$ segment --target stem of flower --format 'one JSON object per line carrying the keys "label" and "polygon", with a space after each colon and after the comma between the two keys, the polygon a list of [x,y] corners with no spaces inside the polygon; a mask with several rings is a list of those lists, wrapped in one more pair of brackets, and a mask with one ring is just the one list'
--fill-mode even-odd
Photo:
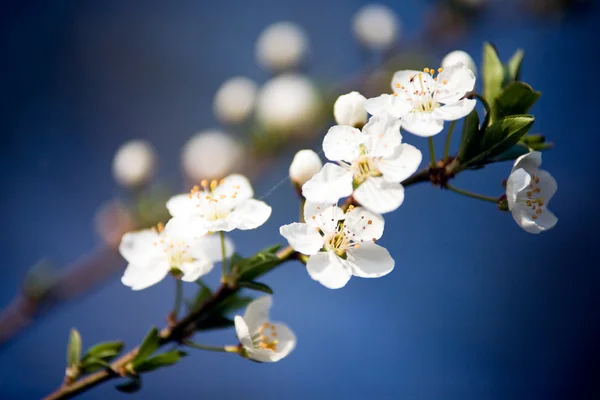
{"label": "stem of flower", "polygon": [[443,159],[446,160],[448,159],[451,140],[451,139],[456,122],[457,121],[452,121],[449,127],[448,132],[446,138],[444,152]]}
{"label": "stem of flower", "polygon": [[198,344],[194,342],[187,340],[183,342],[186,346],[197,349],[201,350],[217,352],[222,352],[237,353],[238,351],[238,346],[214,346]]}
{"label": "stem of flower", "polygon": [[305,222],[304,215],[304,208],[306,201],[304,197],[302,197],[300,203],[299,217],[299,221],[300,223],[304,223]]}
{"label": "stem of flower", "polygon": [[225,282],[227,275],[228,271],[227,270],[226,253],[225,236],[223,231],[219,231],[221,244],[222,260],[222,281]]}
{"label": "stem of flower", "polygon": [[496,204],[498,203],[498,199],[493,197],[487,196],[482,195],[459,189],[449,184],[447,184],[447,188],[452,191],[458,194],[469,197],[489,202]]}
{"label": "stem of flower", "polygon": [[435,152],[434,148],[433,137],[429,137],[428,140],[429,149],[430,157],[431,160],[430,165],[435,168],[436,162]]}
{"label": "stem of flower", "polygon": [[176,319],[179,313],[181,306],[183,298],[183,287],[181,279],[175,279],[176,286],[175,301],[173,310],[172,314],[175,318]]}

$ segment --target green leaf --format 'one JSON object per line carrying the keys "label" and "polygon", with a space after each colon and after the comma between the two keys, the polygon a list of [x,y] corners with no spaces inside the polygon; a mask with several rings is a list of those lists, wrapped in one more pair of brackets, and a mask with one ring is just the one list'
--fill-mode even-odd
{"label": "green leaf", "polygon": [[483,80],[483,95],[488,102],[492,105],[495,104],[495,100],[500,94],[502,90],[504,79],[505,81],[505,69],[498,56],[498,54],[494,46],[487,42],[484,44],[483,57],[483,64],[482,68]]}
{"label": "green leaf", "polygon": [[81,371],[84,374],[94,372],[100,369],[111,369],[111,365],[106,361],[99,358],[89,357],[82,360]]}
{"label": "green leaf", "polygon": [[541,95],[541,93],[533,90],[531,86],[521,82],[513,82],[507,86],[496,100],[494,108],[495,115],[494,119],[497,120],[512,115],[526,114],[538,99]]}
{"label": "green leaf", "polygon": [[525,54],[522,49],[518,49],[514,54],[509,61],[506,66],[509,79],[512,81],[520,81],[520,72],[523,59]]}
{"label": "green leaf", "polygon": [[278,258],[276,254],[281,245],[277,245],[262,250],[250,258],[244,259],[238,267],[239,280],[250,281],[257,277],[262,275],[279,265],[282,261]]}
{"label": "green leaf", "polygon": [[467,165],[469,160],[477,156],[482,138],[480,131],[478,114],[475,109],[464,119],[463,129],[459,154],[459,159],[463,165]]}
{"label": "green leaf", "polygon": [[140,363],[147,359],[151,355],[154,353],[159,346],[160,338],[158,329],[155,327],[153,327],[146,336],[143,341],[136,355],[132,361],[134,368]]}
{"label": "green leaf", "polygon": [[234,322],[232,319],[222,316],[216,316],[210,317],[196,322],[196,329],[199,331],[204,331],[218,329],[224,329],[229,328],[234,326]]}
{"label": "green leaf", "polygon": [[486,129],[481,144],[481,151],[479,155],[470,161],[470,163],[485,161],[499,155],[508,150],[519,142],[524,135],[528,132],[534,122],[534,117],[531,115],[518,115],[511,116],[495,122]]}
{"label": "green leaf", "polygon": [[240,281],[238,284],[240,287],[249,289],[262,292],[269,294],[273,294],[273,291],[270,287],[265,284],[259,282],[253,281]]}
{"label": "green leaf", "polygon": [[192,301],[187,302],[187,308],[189,312],[195,310],[203,303],[212,296],[212,290],[199,279],[196,282],[200,287],[195,297]]}
{"label": "green leaf", "polygon": [[227,315],[247,306],[253,299],[252,297],[248,297],[235,295],[232,295],[227,298],[217,305],[214,311],[213,315]]}
{"label": "green leaf", "polygon": [[80,334],[76,328],[72,328],[70,332],[69,342],[67,348],[67,367],[73,367],[78,365],[81,358],[82,342]]}
{"label": "green leaf", "polygon": [[139,376],[131,376],[129,380],[126,382],[115,386],[116,389],[122,392],[127,393],[134,393],[141,389],[141,377]]}
{"label": "green leaf", "polygon": [[538,144],[545,143],[546,139],[544,135],[540,134],[531,134],[524,137],[523,137],[521,141],[526,145],[531,147],[533,145]]}
{"label": "green leaf", "polygon": [[135,371],[140,373],[152,371],[160,368],[172,365],[176,363],[183,357],[188,354],[180,350],[175,350],[169,352],[163,353],[145,360],[134,367]]}
{"label": "green leaf", "polygon": [[529,147],[522,143],[517,143],[506,151],[492,158],[489,158],[489,163],[494,162],[499,162],[503,161],[514,160],[523,155],[529,153]]}
{"label": "green leaf", "polygon": [[120,341],[113,341],[109,342],[102,342],[95,345],[89,348],[83,358],[84,361],[89,358],[104,359],[104,360],[113,358],[120,354],[124,346],[124,343]]}

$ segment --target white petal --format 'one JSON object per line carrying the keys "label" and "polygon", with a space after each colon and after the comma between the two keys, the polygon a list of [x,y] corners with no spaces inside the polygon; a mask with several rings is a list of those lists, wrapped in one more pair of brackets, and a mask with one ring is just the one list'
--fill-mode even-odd
{"label": "white petal", "polygon": [[141,268],[132,264],[128,265],[120,281],[126,286],[131,287],[132,290],[141,290],[149,287],[159,282],[168,274],[170,267],[165,261],[152,264],[148,264]]}
{"label": "white petal", "polygon": [[400,144],[390,157],[381,159],[375,162],[375,166],[383,175],[383,179],[389,182],[402,182],[416,172],[419,167],[422,160],[422,152],[413,146],[408,144]]}
{"label": "white petal", "polygon": [[[220,235],[214,234],[206,235],[191,242],[189,252],[193,257],[198,258],[202,257],[213,262],[218,262],[222,261],[222,252]],[[235,250],[235,245],[229,236],[225,236],[225,243],[226,257],[230,258]]]}
{"label": "white petal", "polygon": [[557,190],[557,185],[556,181],[552,175],[544,170],[538,170],[535,175],[539,180],[538,186],[540,190],[539,196],[543,198],[547,203],[553,196]]}
{"label": "white petal", "polygon": [[280,227],[280,233],[289,243],[292,248],[297,251],[304,254],[311,255],[319,251],[323,246],[324,242],[322,237],[317,231],[315,227],[304,223],[293,223],[291,224]]}
{"label": "white petal", "polygon": [[407,101],[404,95],[398,95],[398,96],[387,94],[383,94],[378,97],[371,98],[365,101],[365,108],[370,115],[377,116],[387,114],[395,118],[401,118],[406,115],[414,108],[412,104]]}
{"label": "white petal", "polygon": [[330,289],[338,289],[345,286],[351,277],[350,271],[342,264],[342,260],[332,252],[320,252],[310,256],[307,265],[307,270],[311,278],[319,282],[326,287]]}
{"label": "white petal", "polygon": [[542,214],[537,214],[538,218],[537,218],[536,222],[541,231],[545,231],[550,229],[554,227],[558,221],[558,219],[551,211],[544,207]]}
{"label": "white petal", "polygon": [[234,192],[237,193],[235,199],[235,203],[240,203],[247,199],[253,198],[253,191],[252,187],[248,178],[242,175],[238,174],[232,174],[225,178],[222,183],[217,186],[214,192],[215,198],[218,198],[221,194],[225,194],[229,197],[233,191]]}
{"label": "white petal", "polygon": [[210,220],[204,219],[204,225],[206,229],[210,232],[218,232],[220,231],[229,232],[239,227],[241,223],[240,213],[231,213],[224,219],[220,218],[215,220]]}
{"label": "white petal", "polygon": [[232,217],[237,217],[241,221],[237,228],[243,230],[254,229],[264,224],[270,216],[272,208],[262,201],[254,199],[248,199],[236,207],[236,208],[232,213]]}
{"label": "white petal", "polygon": [[341,198],[349,196],[353,190],[352,184],[353,176],[352,172],[332,163],[327,163],[316,175],[303,185],[302,190],[303,196],[309,201],[317,203],[336,203]]}
{"label": "white petal", "polygon": [[126,233],[122,238],[119,248],[121,254],[129,263],[133,263],[139,267],[143,267],[147,264],[155,262],[157,258],[163,258],[157,246],[153,245],[161,239],[159,235],[150,229],[139,231]]}
{"label": "white petal", "polygon": [[433,97],[436,101],[448,104],[454,103],[460,100],[468,92],[472,91],[474,88],[476,78],[472,71],[462,63],[458,63],[444,69],[438,76],[438,88],[439,92]]}
{"label": "white petal", "polygon": [[165,232],[171,237],[179,238],[187,241],[204,236],[208,232],[205,226],[206,225],[204,219],[199,217],[180,217],[182,216],[172,218],[168,221],[165,227]]}
{"label": "white petal", "polygon": [[276,346],[276,351],[272,361],[278,361],[290,354],[294,349],[296,345],[297,341],[296,337],[292,330],[285,324],[277,322],[271,322],[271,324],[275,326],[275,330],[277,333],[277,338],[278,342]]}
{"label": "white petal", "polygon": [[[402,90],[402,86],[408,90],[413,89],[413,82],[410,81],[413,80],[421,73],[424,79],[425,80],[430,81],[432,76],[422,71],[412,70],[401,70],[396,72],[393,76],[391,83],[392,90],[396,93],[401,94],[406,93]],[[416,81],[418,82],[418,78]]]}
{"label": "white petal", "polygon": [[186,194],[180,194],[172,197],[167,201],[166,206],[171,216],[176,217],[187,217],[199,214],[196,206],[198,202],[193,200],[189,198],[189,193]]}
{"label": "white petal", "polygon": [[319,203],[314,203],[306,201],[304,208],[304,217],[307,224],[311,226],[320,228],[323,232],[328,233],[335,232],[337,229],[338,221],[345,219],[345,214],[343,210],[335,204]]}
{"label": "white petal", "polygon": [[517,200],[519,193],[523,190],[530,184],[531,180],[531,176],[523,169],[519,169],[512,172],[507,180],[506,193],[508,205],[511,211]]}
{"label": "white petal", "polygon": [[541,166],[542,162],[542,156],[541,152],[535,151],[523,155],[516,159],[512,170],[513,172],[520,168],[522,168],[529,172],[530,171],[537,169]]}
{"label": "white petal", "polygon": [[443,130],[443,120],[434,118],[431,113],[413,112],[403,118],[402,125],[405,130],[418,136],[425,137],[434,136]]}
{"label": "white petal", "polygon": [[360,154],[360,146],[363,142],[363,135],[360,130],[350,126],[342,125],[337,125],[330,128],[323,140],[323,148],[325,156],[332,161],[340,161],[342,160],[350,162],[356,159]]}
{"label": "white petal", "polygon": [[395,262],[386,249],[374,243],[366,243],[360,245],[360,247],[351,249],[347,251],[348,257],[346,261],[352,270],[353,275],[365,278],[376,278],[389,274],[394,268]]}
{"label": "white petal", "polygon": [[404,199],[404,189],[401,184],[394,182],[388,182],[379,176],[374,178],[369,178],[356,189],[353,196],[358,203],[372,211],[382,214],[396,210],[402,203]]}
{"label": "white petal", "polygon": [[244,320],[241,316],[235,316],[234,319],[235,328],[238,339],[243,346],[248,349],[253,349],[253,344],[248,326]]}
{"label": "white petal", "polygon": [[446,121],[452,121],[457,120],[466,116],[473,110],[476,104],[476,100],[472,99],[463,99],[453,103],[448,104],[437,108],[434,110],[433,115],[436,118],[442,119]]}
{"label": "white petal", "polygon": [[214,265],[213,262],[207,259],[203,258],[204,259],[198,259],[192,262],[185,262],[181,264],[179,268],[183,273],[182,280],[188,282],[193,282],[197,280],[201,277],[209,273],[212,269]]}
{"label": "white petal", "polygon": [[516,204],[511,211],[514,219],[518,225],[522,227],[526,232],[534,234],[539,234],[541,231],[540,227],[537,224],[531,217],[532,213],[530,207],[525,207],[519,204]]}
{"label": "white petal", "polygon": [[257,333],[261,325],[268,321],[269,317],[269,311],[272,305],[272,297],[268,295],[256,299],[251,302],[247,307],[243,318],[248,327],[249,331],[251,335]]}
{"label": "white petal", "polygon": [[344,225],[344,231],[355,241],[359,241],[363,240],[366,242],[381,238],[384,230],[384,220],[382,216],[374,213],[362,207],[355,207],[354,209],[350,210],[346,213],[346,219]]}
{"label": "white petal", "polygon": [[363,128],[365,135],[365,143],[369,156],[374,157],[387,157],[391,156],[396,148],[400,145],[402,138],[400,131],[401,121],[386,114],[372,117],[369,121]]}

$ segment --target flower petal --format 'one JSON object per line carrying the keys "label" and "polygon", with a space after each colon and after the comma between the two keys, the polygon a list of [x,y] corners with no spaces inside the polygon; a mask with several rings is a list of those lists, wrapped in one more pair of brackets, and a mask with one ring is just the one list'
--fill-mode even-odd
{"label": "flower petal", "polygon": [[252,198],[254,194],[252,187],[248,178],[240,174],[232,174],[225,178],[214,190],[214,197],[217,198],[222,194],[230,198],[232,193],[236,193],[234,204],[242,203],[245,200]]}
{"label": "flower petal", "polygon": [[325,156],[332,161],[340,161],[342,160],[350,162],[356,159],[360,154],[360,146],[363,142],[363,135],[360,130],[350,126],[342,125],[337,125],[330,128],[323,140],[323,148]]}
{"label": "flower petal", "polygon": [[170,267],[164,260],[160,262],[156,262],[152,264],[147,264],[141,268],[130,263],[127,267],[120,281],[125,285],[136,291],[147,288],[159,282],[168,274]]}
{"label": "flower petal", "polygon": [[[189,254],[196,258],[205,258],[213,263],[222,261],[222,252],[220,235],[214,234],[210,234],[197,239],[190,243]],[[225,245],[226,257],[230,258],[233,254],[235,250],[235,245],[229,236],[225,236]]]}
{"label": "flower petal", "polygon": [[344,287],[350,279],[351,275],[350,271],[343,264],[341,259],[332,252],[320,252],[310,256],[307,265],[307,270],[311,278],[319,282],[326,287],[330,289],[338,289]]}
{"label": "flower petal", "polygon": [[353,176],[352,172],[332,163],[327,163],[319,172],[303,185],[302,190],[302,194],[308,201],[318,203],[336,203],[341,198],[349,196],[353,190],[352,184]]}
{"label": "flower petal", "polygon": [[186,241],[190,241],[203,236],[208,232],[205,226],[205,222],[203,218],[190,216],[191,217],[180,217],[172,217],[167,223],[165,227],[165,231],[170,237],[179,238]]}
{"label": "flower petal", "polygon": [[253,349],[253,344],[248,326],[244,320],[241,316],[235,316],[234,319],[235,328],[238,339],[243,346],[248,349]]}
{"label": "flower petal", "polygon": [[306,201],[304,209],[304,217],[307,224],[313,227],[318,227],[325,233],[331,233],[337,230],[338,221],[345,219],[345,214],[343,210],[335,204],[315,203]]}
{"label": "flower petal", "polygon": [[160,241],[160,236],[155,232],[149,229],[139,231],[126,233],[122,238],[119,248],[121,254],[129,263],[133,263],[139,267],[144,268],[147,264],[156,263],[156,259],[162,258],[162,255],[159,249],[153,244]]}
{"label": "flower petal", "polygon": [[551,174],[544,170],[538,170],[535,174],[536,178],[539,178],[538,186],[540,190],[539,196],[543,198],[547,203],[553,196],[557,190],[557,182]]}
{"label": "flower petal", "polygon": [[435,101],[441,102],[447,104],[455,103],[464,97],[465,93],[473,91],[476,79],[475,76],[471,70],[461,62],[458,63],[445,68],[438,76],[438,91],[434,97]]}
{"label": "flower petal", "polygon": [[526,232],[534,234],[540,234],[541,230],[536,221],[533,220],[531,210],[529,207],[525,207],[519,204],[516,204],[511,211],[514,219],[517,224],[523,228]]}
{"label": "flower petal", "polygon": [[558,222],[558,218],[548,208],[544,208],[542,214],[537,214],[538,218],[537,218],[536,222],[541,231],[545,231],[553,228],[556,224]]}
{"label": "flower petal", "polygon": [[408,144],[400,144],[389,158],[383,158],[375,162],[375,166],[383,175],[383,179],[389,182],[401,182],[411,176],[418,168],[422,160],[422,152],[413,146]]}
{"label": "flower petal", "polygon": [[188,282],[193,282],[197,280],[201,277],[209,273],[212,269],[214,265],[212,261],[205,258],[197,259],[192,262],[183,262],[179,267],[183,274],[181,280]]}
{"label": "flower petal", "polygon": [[463,99],[453,103],[447,104],[437,108],[434,110],[433,115],[436,118],[442,119],[446,121],[454,121],[462,118],[468,115],[474,109],[476,104],[476,100],[472,99]]}
{"label": "flower petal", "polygon": [[374,213],[362,207],[356,207],[346,212],[346,219],[344,225],[344,232],[355,241],[361,241],[370,242],[374,239],[376,240],[382,237],[384,229],[384,220],[382,216]]}
{"label": "flower petal", "polygon": [[297,251],[304,254],[311,255],[317,253],[322,248],[324,243],[323,238],[319,233],[314,226],[309,225],[305,223],[294,223],[280,227],[280,233],[289,243],[292,248]]}
{"label": "flower petal", "polygon": [[533,151],[523,155],[516,159],[513,167],[512,172],[516,171],[517,169],[522,168],[529,172],[537,169],[541,166],[542,162],[542,156],[541,152],[537,151]]}
{"label": "flower petal", "polygon": [[434,136],[443,130],[443,120],[438,118],[434,118],[432,114],[421,112],[412,112],[405,116],[402,121],[403,122],[402,126],[405,130],[418,136],[425,137]]}
{"label": "flower petal", "polygon": [[236,228],[243,230],[247,230],[254,229],[264,224],[270,216],[272,211],[271,207],[262,201],[254,199],[248,199],[236,207],[232,213],[234,218],[239,218],[240,223]]}
{"label": "flower petal", "polygon": [[404,87],[405,89],[410,91],[418,89],[420,90],[420,86],[418,87],[414,87],[414,82],[418,82],[417,75],[422,74],[424,81],[432,81],[431,75],[422,71],[412,70],[400,70],[395,73],[392,78],[391,84],[392,90],[400,95],[404,94],[405,92],[402,88]]}
{"label": "flower petal", "polygon": [[377,97],[366,100],[364,104],[368,113],[374,116],[385,115],[389,115],[394,118],[402,118],[414,108],[412,104],[408,102],[404,93],[401,95],[397,95],[383,94]]}
{"label": "flower petal", "polygon": [[297,341],[295,334],[293,332],[286,324],[278,322],[270,322],[274,326],[277,333],[277,338],[278,342],[276,346],[276,350],[275,354],[272,358],[272,361],[278,361],[290,354],[294,349],[296,345]]}
{"label": "flower petal", "polygon": [[396,210],[402,203],[404,199],[404,189],[401,184],[394,182],[388,182],[380,177],[375,177],[368,179],[359,186],[355,191],[353,196],[358,203],[372,211],[382,214]]}
{"label": "flower petal", "polygon": [[269,311],[272,305],[272,297],[268,295],[257,298],[252,301],[247,307],[243,318],[248,327],[250,334],[253,335],[258,332],[259,327],[267,322],[269,318]]}
{"label": "flower petal", "polygon": [[389,274],[394,268],[395,262],[389,253],[385,248],[373,243],[360,244],[360,247],[351,249],[347,251],[348,258],[346,260],[352,271],[353,275],[365,278],[377,278]]}
{"label": "flower petal", "polygon": [[400,133],[401,121],[386,114],[372,117],[369,121],[363,128],[365,135],[365,145],[368,151],[369,156],[374,157],[387,157],[391,156],[396,148],[400,145],[402,138]]}
{"label": "flower petal", "polygon": [[508,205],[511,211],[516,202],[520,192],[524,190],[530,184],[531,180],[531,176],[523,169],[519,169],[512,172],[507,180],[506,193]]}
{"label": "flower petal", "polygon": [[171,216],[176,217],[187,217],[199,214],[196,207],[197,201],[195,202],[189,197],[189,193],[187,194],[183,193],[172,197],[167,201],[166,206]]}

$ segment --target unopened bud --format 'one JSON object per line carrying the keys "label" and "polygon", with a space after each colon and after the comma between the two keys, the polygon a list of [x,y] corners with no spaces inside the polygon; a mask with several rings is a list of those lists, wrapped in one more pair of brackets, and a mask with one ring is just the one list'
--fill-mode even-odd
{"label": "unopened bud", "polygon": [[133,140],[122,145],[117,151],[113,160],[113,174],[117,182],[121,185],[127,187],[135,187],[140,186],[148,182],[154,174],[156,162],[156,157],[154,149],[148,142],[141,140]]}
{"label": "unopened bud", "polygon": [[360,128],[367,122],[368,116],[366,109],[364,107],[364,103],[367,99],[356,91],[338,97],[338,98],[334,104],[334,116],[338,125],[347,125]]}
{"label": "unopened bud", "polygon": [[296,153],[289,168],[289,175],[294,183],[301,187],[306,182],[311,179],[314,175],[320,171],[323,165],[321,160],[317,153],[311,150],[301,150]]}
{"label": "unopened bud", "polygon": [[308,41],[307,36],[302,28],[294,23],[286,21],[280,21],[269,26],[261,33],[256,43],[256,58],[258,63],[269,70],[279,71],[295,67],[302,62],[308,50]]}
{"label": "unopened bud", "polygon": [[392,47],[400,33],[400,23],[398,17],[389,7],[379,4],[368,4],[360,9],[354,16],[353,27],[355,37],[366,47],[373,50],[384,50]]}
{"label": "unopened bud", "polygon": [[221,85],[216,94],[214,100],[213,107],[215,115],[220,122],[231,124],[238,124],[247,120],[252,112],[254,108],[257,90],[257,85],[250,79],[243,77],[235,77],[228,80]]}
{"label": "unopened bud", "polygon": [[457,50],[449,53],[443,58],[441,65],[444,69],[445,68],[452,66],[458,63],[462,63],[463,64],[472,71],[474,75],[477,75],[477,68],[473,59],[469,54],[461,50]]}
{"label": "unopened bud", "polygon": [[224,177],[235,170],[241,163],[241,158],[243,154],[240,146],[232,137],[225,133],[217,130],[206,130],[195,135],[185,144],[182,153],[182,162],[185,173],[194,183],[199,183],[205,179],[219,179]]}

